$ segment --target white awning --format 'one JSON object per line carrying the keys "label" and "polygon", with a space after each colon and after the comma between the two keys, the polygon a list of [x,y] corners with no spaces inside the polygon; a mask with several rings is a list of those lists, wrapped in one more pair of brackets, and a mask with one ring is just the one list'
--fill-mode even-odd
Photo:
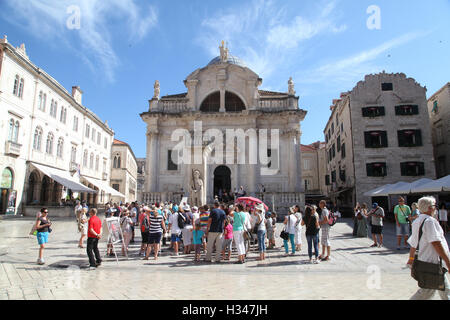
{"label": "white awning", "polygon": [[31,162],[32,165],[41,172],[53,180],[66,187],[74,192],[96,193],[96,191],[89,188],[79,182],[76,178],[72,177],[68,171],[58,169],[43,165]]}
{"label": "white awning", "polygon": [[439,179],[430,181],[431,182],[416,187],[411,190],[411,192],[416,193],[437,193],[446,191],[450,191],[450,175],[449,175]]}
{"label": "white awning", "polygon": [[433,180],[427,178],[423,178],[410,183],[409,183],[405,185],[399,186],[394,189],[392,189],[390,190],[390,194],[408,194],[412,192],[412,190],[416,188],[424,185],[429,183],[433,181]]}
{"label": "white awning", "polygon": [[368,191],[363,194],[365,196],[373,196],[385,189],[386,189],[391,186],[393,185],[391,184],[388,184],[381,186],[374,189]]}
{"label": "white awning", "polygon": [[101,180],[89,177],[83,176],[81,176],[81,177],[97,187],[101,190],[102,190],[107,194],[111,194],[111,196],[120,197],[125,198],[125,196],[121,193],[116,190],[110,186],[105,182]]}

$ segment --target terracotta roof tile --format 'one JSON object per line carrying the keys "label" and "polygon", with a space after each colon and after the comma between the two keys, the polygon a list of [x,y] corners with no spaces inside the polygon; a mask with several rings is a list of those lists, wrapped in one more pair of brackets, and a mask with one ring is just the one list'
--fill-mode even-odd
{"label": "terracotta roof tile", "polygon": [[172,98],[185,98],[187,95],[187,93],[181,93],[179,94],[166,95],[162,97],[161,98],[161,99]]}
{"label": "terracotta roof tile", "polygon": [[263,96],[287,96],[287,93],[279,92],[270,91],[264,90],[258,90],[260,95]]}
{"label": "terracotta roof tile", "polygon": [[128,144],[124,142],[117,139],[114,139],[114,140],[113,144],[116,145],[127,145],[128,147]]}

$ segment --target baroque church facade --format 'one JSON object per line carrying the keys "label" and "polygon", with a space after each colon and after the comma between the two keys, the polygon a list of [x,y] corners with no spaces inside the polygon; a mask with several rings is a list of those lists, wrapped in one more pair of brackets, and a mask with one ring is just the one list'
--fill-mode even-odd
{"label": "baroque church facade", "polygon": [[[304,194],[301,182],[301,150],[300,146],[301,132],[300,122],[305,118],[306,111],[299,108],[298,102],[299,98],[295,93],[293,81],[289,79],[287,92],[278,92],[259,90],[263,80],[245,65],[239,58],[232,56],[222,42],[219,56],[215,58],[206,66],[193,71],[184,81],[188,92],[160,97],[160,83],[156,81],[154,87],[154,96],[149,102],[149,110],[140,114],[141,118],[147,125],[146,175],[142,200],[145,202],[178,201],[185,195],[191,205],[211,204],[214,200],[215,196],[234,191],[242,186],[248,196],[256,196],[262,199],[271,209],[280,212],[287,212],[287,208],[294,204],[304,205]],[[179,131],[185,132],[184,140],[180,138]],[[180,142],[185,148],[180,151]]]}

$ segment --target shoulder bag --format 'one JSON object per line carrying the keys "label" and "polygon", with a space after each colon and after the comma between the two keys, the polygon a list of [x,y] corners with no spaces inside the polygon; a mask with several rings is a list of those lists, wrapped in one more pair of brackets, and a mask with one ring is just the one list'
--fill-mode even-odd
{"label": "shoulder bag", "polygon": [[420,288],[427,289],[431,289],[445,291],[445,273],[448,271],[442,267],[442,258],[440,258],[440,263],[438,264],[431,263],[418,260],[419,243],[422,236],[424,222],[429,218],[425,219],[420,227],[419,234],[419,238],[415,256],[414,261],[412,265],[411,272],[411,276],[417,281]]}
{"label": "shoulder bag", "polygon": [[282,231],[281,230],[280,237],[284,240],[288,240],[289,238],[289,234],[286,230],[286,229],[289,225],[290,219],[289,214],[287,217],[288,221],[287,224]]}

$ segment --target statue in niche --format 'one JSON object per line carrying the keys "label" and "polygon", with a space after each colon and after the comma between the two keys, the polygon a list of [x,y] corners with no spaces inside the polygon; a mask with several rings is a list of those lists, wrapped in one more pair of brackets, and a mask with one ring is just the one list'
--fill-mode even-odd
{"label": "statue in niche", "polygon": [[290,77],[288,83],[288,94],[291,95],[295,95],[294,84],[293,79],[292,81],[292,77]]}
{"label": "statue in niche", "polygon": [[152,98],[157,99],[159,100],[160,96],[160,85],[158,80],[156,80],[154,84],[154,97]]}
{"label": "statue in niche", "polygon": [[194,170],[192,174],[192,178],[191,191],[190,195],[191,197],[190,202],[191,206],[196,206],[198,207],[204,205],[205,200],[203,196],[203,181],[201,178],[201,174],[199,170]]}

